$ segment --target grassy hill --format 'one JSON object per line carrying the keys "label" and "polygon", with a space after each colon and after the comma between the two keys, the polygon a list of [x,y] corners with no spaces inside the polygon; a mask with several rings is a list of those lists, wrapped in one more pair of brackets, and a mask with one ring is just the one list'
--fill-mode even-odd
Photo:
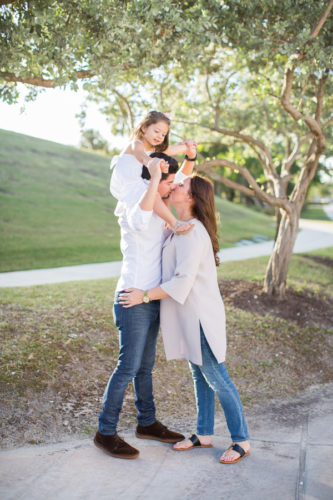
{"label": "grassy hill", "polygon": [[[0,254],[0,271],[7,271],[50,267],[116,260],[122,259],[119,247],[119,227],[113,213],[116,201],[109,195],[109,158],[81,151],[75,148],[0,129],[0,229],[1,233]],[[250,239],[256,234],[273,237],[272,218],[219,198],[217,205],[221,218],[221,243],[224,247],[231,246],[240,239]]]}

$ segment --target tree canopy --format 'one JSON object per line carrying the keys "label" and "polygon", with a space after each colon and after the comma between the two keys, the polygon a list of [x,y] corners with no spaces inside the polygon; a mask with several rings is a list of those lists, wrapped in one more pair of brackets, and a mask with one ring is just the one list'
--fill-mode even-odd
{"label": "tree canopy", "polygon": [[70,84],[75,89],[79,80],[84,78],[92,99],[104,106],[104,111],[113,117],[114,132],[124,132],[133,127],[136,116],[153,103],[161,110],[172,112],[176,127],[181,134],[198,131],[202,142],[219,143],[219,152],[225,145],[227,154],[206,157],[199,167],[227,186],[274,206],[280,223],[276,243],[267,271],[265,287],[269,293],[280,295],[284,292],[289,261],[297,233],[300,214],[309,185],[316,173],[321,155],[325,152],[327,131],[332,121],[332,83],[330,76],[332,65],[332,0],[205,0],[191,1],[165,0],[161,3],[154,0],[117,1],[113,0],[66,0],[0,1],[1,51],[0,98],[13,103],[17,97],[17,82],[29,84],[33,88]]}
{"label": "tree canopy", "polygon": [[249,71],[255,71],[260,67],[284,63],[292,54],[301,53],[304,61],[308,61],[314,71],[330,67],[331,21],[325,19],[318,38],[313,31],[314,26],[332,3],[324,0],[256,0],[248,2],[243,0],[166,0],[162,3],[155,0],[138,0],[134,1],[118,0],[0,0],[0,40],[2,92],[1,97],[9,102],[16,99],[15,82],[21,82],[35,86],[48,87],[70,83],[74,88],[79,79],[93,79],[96,85],[105,88],[114,87],[122,81],[144,80],[156,68],[172,66],[184,69],[201,60],[210,44],[225,48],[236,49],[246,55]]}

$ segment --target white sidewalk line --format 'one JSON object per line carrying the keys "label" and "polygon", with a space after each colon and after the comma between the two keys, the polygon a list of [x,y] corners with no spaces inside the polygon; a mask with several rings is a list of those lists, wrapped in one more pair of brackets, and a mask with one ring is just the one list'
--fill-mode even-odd
{"label": "white sidewalk line", "polygon": [[[44,269],[0,273],[0,287],[9,287],[28,286],[76,281],[111,278],[120,276],[121,261],[111,262]],[[299,253],[333,246],[333,222],[320,222],[302,219],[300,223],[301,230],[298,234],[294,249],[294,253]],[[263,256],[267,256],[271,254],[274,242],[270,241],[267,242],[229,248],[221,250],[220,254],[221,262],[244,260]]]}

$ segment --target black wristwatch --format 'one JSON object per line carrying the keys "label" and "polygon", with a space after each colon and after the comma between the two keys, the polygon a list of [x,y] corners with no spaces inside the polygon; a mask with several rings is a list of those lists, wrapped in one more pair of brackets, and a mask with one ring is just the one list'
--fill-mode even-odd
{"label": "black wristwatch", "polygon": [[188,161],[194,161],[192,162],[196,161],[197,157],[197,153],[196,156],[194,158],[190,158],[186,155],[188,154],[185,155],[185,160]]}

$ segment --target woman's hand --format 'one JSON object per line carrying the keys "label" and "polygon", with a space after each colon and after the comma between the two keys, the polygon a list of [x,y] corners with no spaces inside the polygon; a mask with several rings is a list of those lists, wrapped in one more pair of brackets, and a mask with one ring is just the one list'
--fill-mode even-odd
{"label": "woman's hand", "polygon": [[137,305],[143,303],[144,291],[140,289],[132,288],[134,289],[126,289],[125,292],[120,294],[118,298],[118,302],[125,308],[129,308],[135,305]]}

